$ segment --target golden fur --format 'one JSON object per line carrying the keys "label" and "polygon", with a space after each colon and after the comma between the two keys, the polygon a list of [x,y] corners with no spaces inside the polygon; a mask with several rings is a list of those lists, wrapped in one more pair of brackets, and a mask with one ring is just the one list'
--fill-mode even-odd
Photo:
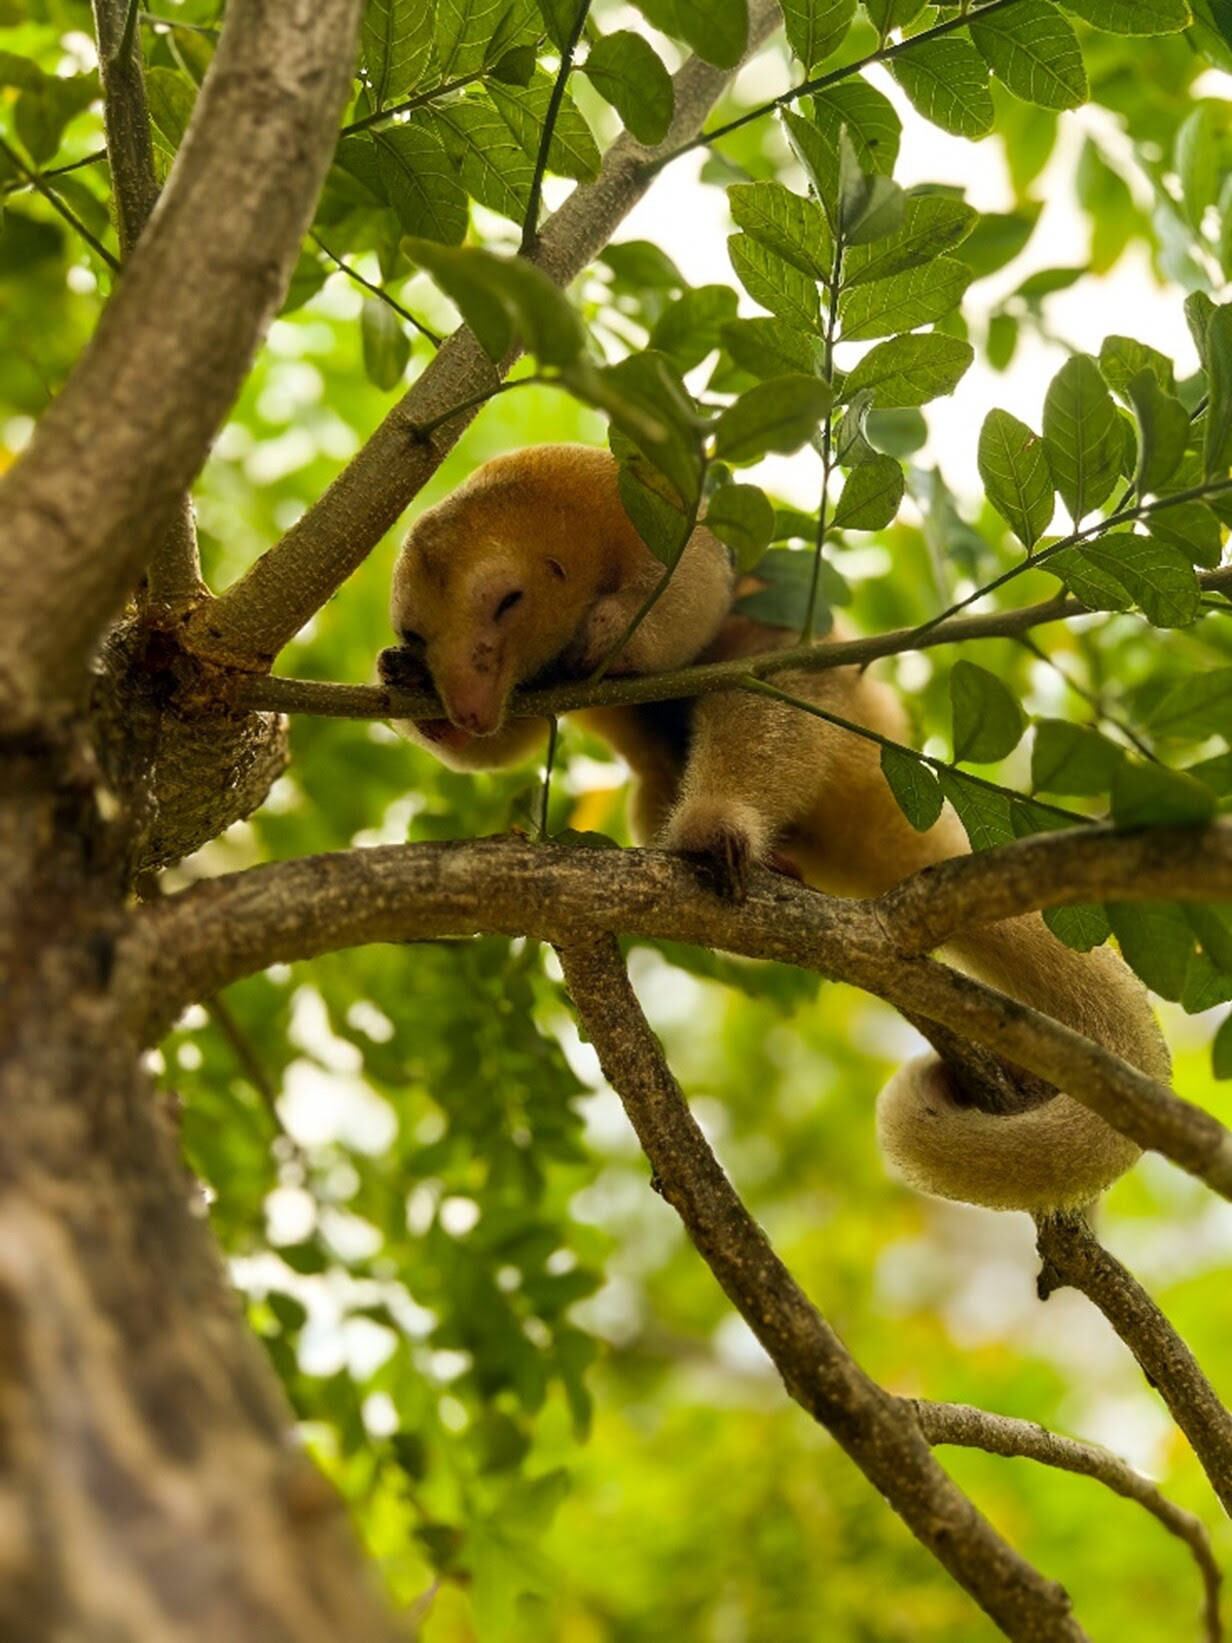
{"label": "golden fur", "polygon": [[[434,682],[449,720],[401,728],[455,768],[489,768],[525,758],[544,738],[542,722],[504,719],[512,689],[536,677],[583,678],[598,665],[663,572],[633,531],[618,497],[615,464],[605,452],[574,446],[545,446],[498,457],[414,525],[395,570],[391,613],[404,645],[382,655],[382,673],[389,683]],[[577,716],[625,757],[637,778],[631,813],[636,834],[716,863],[718,881],[737,888],[749,863],[785,857],[811,886],[841,895],[874,896],[925,865],[968,849],[961,826],[950,810],[924,835],[907,823],[883,779],[876,746],[778,701],[733,690],[682,703],[591,710]],[[923,1191],[998,1208],[1043,1209],[1087,1203],[1133,1163],[1137,1148],[1064,1094],[1015,1116],[994,1116],[956,1103],[945,1065],[931,1054],[900,1068],[878,1099],[880,1141],[894,1172]],[[946,952],[964,969],[1098,1041],[1152,1075],[1167,1077],[1170,1063],[1142,987],[1111,950],[1080,956],[1058,942],[1033,915],[965,933]],[[788,645],[795,636],[730,612],[733,582],[725,550],[702,526],[695,532],[668,588],[611,671],[659,672],[696,660],[722,660]],[[779,687],[901,742],[907,734],[902,706],[891,689],[855,668],[778,675]]]}

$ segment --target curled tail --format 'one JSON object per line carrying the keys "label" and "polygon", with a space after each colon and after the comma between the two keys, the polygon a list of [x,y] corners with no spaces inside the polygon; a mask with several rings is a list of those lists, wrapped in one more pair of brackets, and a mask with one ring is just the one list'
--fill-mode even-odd
{"label": "curled tail", "polygon": [[[999,1209],[1047,1210],[1079,1206],[1096,1198],[1136,1161],[1140,1149],[1085,1106],[1062,1093],[1013,1115],[984,1112],[963,1102],[954,1077],[939,1056],[927,1055],[908,1063],[895,1074],[877,1100],[879,1142],[893,1172],[914,1187],[935,1195]],[[954,956],[973,974],[1095,1040],[1152,1076],[1169,1077],[1169,1056],[1143,988],[1117,955],[1107,949],[1080,955],[1061,945],[1035,915],[970,933],[954,946]]]}

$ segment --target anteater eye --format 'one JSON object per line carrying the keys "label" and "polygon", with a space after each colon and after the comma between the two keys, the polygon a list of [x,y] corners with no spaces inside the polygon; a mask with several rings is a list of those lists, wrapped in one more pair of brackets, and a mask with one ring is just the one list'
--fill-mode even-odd
{"label": "anteater eye", "polygon": [[423,636],[413,629],[406,628],[401,631],[401,638],[404,645],[408,647],[422,647],[425,643]]}
{"label": "anteater eye", "polygon": [[508,592],[500,601],[495,609],[495,619],[499,621],[523,599],[523,593],[520,589]]}

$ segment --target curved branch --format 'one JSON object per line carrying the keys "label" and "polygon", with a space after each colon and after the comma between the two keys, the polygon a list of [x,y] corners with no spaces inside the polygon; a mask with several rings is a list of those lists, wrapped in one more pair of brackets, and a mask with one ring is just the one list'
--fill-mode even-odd
{"label": "curved branch", "polygon": [[1061,1436],[1036,1423],[1001,1415],[967,1405],[915,1400],[907,1400],[929,1445],[958,1445],[1009,1458],[1025,1458],[1062,1470],[1095,1479],[1120,1496],[1140,1505],[1190,1548],[1203,1582],[1203,1619],[1205,1643],[1222,1643],[1223,1635],[1219,1604],[1222,1576],[1204,1526],[1197,1517],[1168,1500],[1156,1486],[1113,1453],[1097,1445]]}
{"label": "curved branch", "polygon": [[937,962],[897,952],[881,921],[879,905],[825,895],[768,872],[756,874],[747,901],[735,906],[701,890],[694,870],[678,857],[655,851],[596,851],[505,839],[361,849],[265,865],[203,883],[136,914],[132,927],[130,1018],[136,1031],[157,1036],[183,1006],[267,965],[370,942],[498,933],[562,942],[601,932],[678,940],[808,967],[881,997],[910,1015],[941,1023],[1083,1102],[1141,1146],[1158,1151],[1232,1198],[1232,1133],[1206,1112],[1061,1023]]}
{"label": "curved branch", "polygon": [[1225,1510],[1232,1514],[1232,1415],[1217,1395],[1188,1346],[1134,1276],[1101,1245],[1082,1216],[1067,1214],[1037,1218],[1037,1246],[1044,1264],[1038,1286],[1043,1300],[1063,1286],[1078,1289],[1101,1311],[1133,1355],[1151,1386],[1158,1392],[1194,1450]]}
{"label": "curved branch", "polygon": [[16,594],[0,603],[0,651],[8,671],[0,680],[0,715],[18,726],[35,721],[45,702],[75,697],[96,640],[139,574],[208,450],[286,283],[331,153],[352,64],[360,0],[239,0],[229,7],[219,46],[167,187],[101,319],[97,332],[28,447],[0,483],[0,582]]}
{"label": "curved branch", "polygon": [[[363,560],[434,473],[470,421],[473,411],[450,418],[429,441],[417,440],[414,431],[494,385],[518,357],[513,351],[496,367],[466,326],[456,331],[325,494],[207,613],[188,624],[187,641],[197,654],[257,671],[262,671]],[[651,162],[671,144],[691,137],[732,76],[691,57],[674,77],[676,115],[669,136],[659,148],[648,151],[626,134],[607,151],[597,180],[576,189],[544,225],[530,259],[560,285],[567,285],[590,262],[651,183]],[[780,16],[774,0],[757,0],[750,22],[750,50],[768,34]]]}
{"label": "curved branch", "polygon": [[1232,821],[1219,821],[1207,827],[1173,827],[1126,833],[1105,825],[1035,835],[1008,845],[939,862],[908,878],[878,899],[879,913],[891,941],[904,954],[921,954],[935,949],[963,929],[1047,907],[1106,900],[1195,899],[1232,899]]}
{"label": "curved branch", "polygon": [[[134,14],[128,0],[93,0],[103,98],[107,161],[111,177],[122,261],[129,258],[153,212],[159,193],[155,170],[139,33],[132,26]],[[170,614],[185,609],[204,594],[192,500],[184,493],[167,530],[151,556],[147,574],[148,602]]]}
{"label": "curved branch", "polygon": [[[872,636],[793,647],[723,662],[697,664],[666,673],[574,682],[513,695],[509,709],[515,716],[546,717],[591,707],[680,699],[727,689],[748,675],[765,679],[785,670],[817,672],[845,666],[864,666],[888,656],[993,637],[1016,637],[1035,627],[1092,613],[1076,599],[1059,597],[1017,609],[954,617],[927,629],[899,629]],[[236,683],[232,705],[261,711],[295,712],[347,718],[421,718],[441,716],[441,703],[430,695],[391,691],[381,687],[294,679],[276,676],[241,677]],[[1202,587],[1232,591],[1232,566],[1198,574]]]}
{"label": "curved branch", "polygon": [[632,989],[614,937],[580,939],[559,949],[566,983],[609,1082],[617,1092],[653,1170],[652,1184],[675,1209],[697,1250],[771,1358],[790,1395],[828,1431],[931,1553],[1009,1636],[1021,1639],[1078,1640],[1085,1635],[1071,1616],[1067,1594],[1020,1557],[937,1464],[909,1406],[891,1397],[866,1375],[800,1289],[733,1188],[693,1118]]}

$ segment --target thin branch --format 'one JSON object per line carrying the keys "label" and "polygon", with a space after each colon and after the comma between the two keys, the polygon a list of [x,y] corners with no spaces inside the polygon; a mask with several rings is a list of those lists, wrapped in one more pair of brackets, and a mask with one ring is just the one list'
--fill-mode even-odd
{"label": "thin branch", "polygon": [[549,729],[540,797],[539,822],[539,838],[545,842],[549,836],[549,828],[551,785],[558,744],[559,724],[557,719],[553,718],[548,721]]}
{"label": "thin branch", "polygon": [[[754,873],[746,901],[735,906],[701,890],[694,868],[668,852],[593,851],[501,839],[363,849],[269,864],[208,881],[133,916],[130,1014],[135,1032],[155,1037],[185,1005],[276,961],[292,961],[364,943],[490,933],[564,942],[601,932],[688,942],[744,955],[782,960],[858,986],[914,1017],[937,1022],[1071,1095],[1141,1147],[1157,1150],[1225,1196],[1232,1197],[1232,1133],[1208,1113],[1090,1039],[1013,998],[930,959],[904,956],[884,922],[885,899],[864,902],[829,896],[764,871]],[[1232,824],[1208,830],[1217,881],[1232,862]],[[971,900],[965,923],[987,922],[982,905]],[[1141,895],[1142,882],[1128,879],[1118,894]]]}
{"label": "thin branch", "polygon": [[1202,1631],[1206,1643],[1222,1643],[1224,1635],[1219,1610],[1222,1575],[1205,1528],[1197,1517],[1170,1501],[1153,1483],[1112,1452],[1097,1445],[1064,1437],[1036,1423],[997,1414],[968,1405],[908,1400],[929,1445],[957,1445],[1008,1458],[1026,1458],[1048,1466],[1095,1479],[1116,1494],[1142,1506],[1170,1533],[1188,1545],[1197,1565],[1203,1585]]}
{"label": "thin branch", "polygon": [[365,131],[398,115],[410,112],[440,100],[484,78],[489,70],[481,69],[474,72],[437,85],[347,124],[341,128],[340,136],[352,135]]}
{"label": "thin branch", "polygon": [[120,267],[118,259],[81,220],[68,204],[58,196],[40,172],[26,165],[20,155],[4,138],[0,136],[0,151],[19,174],[25,184],[35,190],[105,264],[114,271]]}
{"label": "thin branch", "polygon": [[1148,760],[1157,764],[1161,762],[1151,747],[1128,722],[1112,712],[1101,694],[1090,689],[1061,666],[1059,662],[1027,635],[1020,635],[1017,642],[1042,663],[1051,668],[1070,690],[1093,709],[1099,719],[1113,727]]}
{"label": "thin branch", "polygon": [[[14,726],[35,722],[46,703],[77,699],[96,640],[133,586],[206,455],[288,280],[334,146],[358,29],[359,0],[283,0],[228,7],[222,36],[161,203],[120,278],[94,337],[26,448],[0,481],[0,583],[21,592],[0,604],[0,653],[12,660],[0,684],[0,720]],[[276,87],[278,95],[254,96],[261,83]]]}
{"label": "thin branch", "polygon": [[[465,416],[453,416],[429,444],[414,442],[413,429],[438,418],[496,382],[514,364],[514,350],[496,368],[468,328],[457,330],[330,488],[212,609],[210,621],[189,621],[186,638],[196,653],[254,669],[265,667],[368,554],[436,470],[465,427]],[[567,285],[592,260],[650,184],[647,161],[661,150],[647,150],[626,135],[608,149],[596,182],[577,188],[542,228],[531,260],[560,285]],[[693,134],[732,76],[692,57],[674,77],[675,115],[668,142]],[[760,42],[780,18],[775,0],[754,0],[750,25],[751,44]]]}
{"label": "thin branch", "polygon": [[1225,1510],[1232,1514],[1232,1418],[1181,1336],[1131,1273],[1100,1244],[1081,1215],[1037,1217],[1037,1244],[1043,1263],[1039,1292],[1044,1299],[1063,1286],[1078,1289],[1101,1311],[1134,1356],[1151,1386],[1159,1393],[1192,1446]]}
{"label": "thin branch", "polygon": [[[889,656],[992,637],[1014,637],[1033,628],[1093,613],[1077,600],[1061,597],[1014,610],[953,617],[922,635],[918,629],[901,629],[870,637],[797,646],[717,663],[699,664],[665,673],[566,683],[549,689],[514,693],[508,710],[516,716],[541,717],[597,706],[623,705],[689,698],[731,688],[747,675],[765,679],[785,670],[814,672],[849,666],[865,666]],[[440,717],[441,705],[433,695],[391,691],[381,687],[294,679],[276,676],[248,676],[235,681],[233,705],[254,710],[308,713],[324,716],[368,719]],[[1198,575],[1201,586],[1232,589],[1232,565]]]}
{"label": "thin branch", "polygon": [[753,122],[795,103],[805,96],[821,92],[845,81],[875,65],[891,62],[920,45],[937,39],[969,24],[972,16],[983,17],[1015,4],[1017,0],[993,0],[974,11],[964,11],[940,24],[890,46],[881,46],[861,58],[790,88],[776,97],[715,128],[705,131],[655,161],[655,169],[660,170],[683,155],[703,146],[708,146]]}
{"label": "thin branch", "polygon": [[1223,493],[1232,488],[1232,477],[1219,480],[1209,480],[1185,490],[1144,502],[1124,504],[1133,491],[1130,486],[1114,512],[1084,527],[1079,527],[1064,537],[1022,560],[915,629],[916,637],[921,637],[978,601],[1012,582],[1024,573],[1041,567],[1058,554],[1072,547],[1080,546],[1122,524],[1132,523],[1183,503]]}
{"label": "thin branch", "polygon": [[[79,169],[95,165],[107,158],[106,148],[96,150],[80,159],[57,166],[44,168],[37,174],[45,181],[69,174]],[[20,178],[0,186],[0,197],[22,191],[33,186],[33,182],[26,178]]]}
{"label": "thin branch", "polygon": [[535,161],[530,191],[522,229],[520,251],[523,256],[529,256],[537,240],[541,194],[555,128],[564,97],[575,54],[590,10],[590,0],[574,0],[576,15],[568,36],[564,43],[557,72],[550,95]]}
{"label": "thin branch", "polygon": [[[156,176],[140,43],[135,33],[136,0],[110,0],[93,0],[104,107],[106,153],[112,184],[121,257],[127,262],[140,238],[158,199],[159,188]],[[170,524],[151,557],[141,598],[147,612],[174,617],[207,594],[201,572],[195,523],[190,496],[185,491]]]}
{"label": "thin branch", "polygon": [[441,428],[454,419],[505,394],[527,386],[559,386],[556,378],[537,373],[532,373],[522,377],[502,382],[463,401],[429,422],[415,427],[411,432],[415,441],[426,442]]}
{"label": "thin branch", "polygon": [[828,1431],[924,1545],[1008,1636],[1021,1639],[1079,1639],[1085,1635],[1071,1616],[1067,1594],[1021,1558],[937,1464],[909,1406],[891,1397],[865,1374],[796,1283],[727,1179],[690,1111],[633,992],[615,938],[601,937],[560,947],[566,983],[607,1078],[619,1096],[653,1170],[653,1186],[675,1210],[697,1250],[771,1358],[789,1394]]}
{"label": "thin branch", "polygon": [[322,252],[342,273],[390,308],[436,348],[440,347],[444,339],[415,316],[382,287],[367,279],[360,271],[329,247],[315,230],[311,230],[309,236]]}
{"label": "thin branch", "polygon": [[[821,450],[822,474],[813,560],[805,615],[799,636],[800,645],[811,645],[814,638],[816,609],[828,521],[829,487],[832,471],[833,410],[826,411],[822,429]],[[827,313],[824,337],[823,376],[828,387],[833,388],[834,372],[834,355],[841,289],[844,247],[841,211],[836,213],[833,255],[829,279],[825,283],[827,294]]]}
{"label": "thin branch", "polygon": [[963,781],[1011,800],[1025,803],[1075,824],[1094,824],[1085,816],[1031,797],[900,743],[881,734],[755,677],[749,676],[736,681],[743,690],[777,700],[880,747],[909,757],[940,773],[959,776]]}

